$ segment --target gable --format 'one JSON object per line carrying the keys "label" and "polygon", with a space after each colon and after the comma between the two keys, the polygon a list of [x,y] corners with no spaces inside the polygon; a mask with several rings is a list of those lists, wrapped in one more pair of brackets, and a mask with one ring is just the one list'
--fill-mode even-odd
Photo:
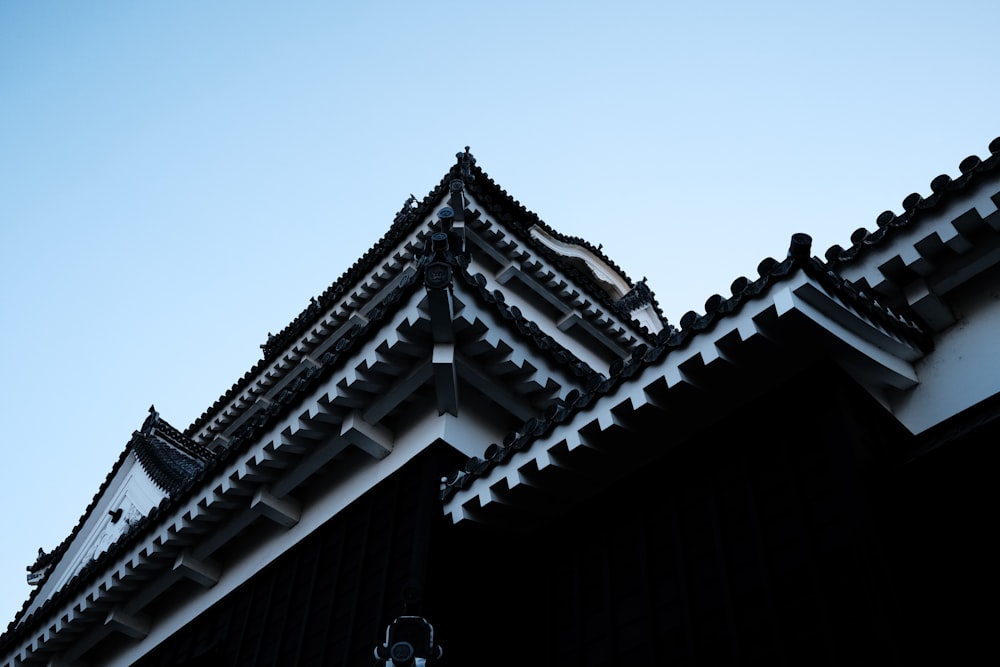
{"label": "gable", "polygon": [[69,537],[51,553],[40,552],[38,561],[29,568],[29,581],[38,587],[27,613],[43,604],[77,578],[85,576],[114,546],[129,539],[131,533],[139,528],[161,504],[179,494],[204,471],[211,457],[210,453],[191,442],[159,416],[153,406],[139,431],[135,432],[103,485]]}

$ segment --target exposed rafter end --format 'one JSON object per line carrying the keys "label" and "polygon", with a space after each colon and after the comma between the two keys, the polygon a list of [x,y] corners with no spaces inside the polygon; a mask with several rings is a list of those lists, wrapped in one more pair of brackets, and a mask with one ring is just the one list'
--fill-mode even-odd
{"label": "exposed rafter end", "polygon": [[584,318],[578,311],[572,311],[557,321],[557,328],[561,331],[568,333],[574,328],[586,337],[596,342],[604,348],[605,354],[609,353],[615,358],[624,358],[628,357],[628,352]]}
{"label": "exposed rafter end", "polygon": [[237,465],[235,470],[230,476],[234,482],[252,485],[269,482],[272,475],[271,471],[265,468],[258,467],[256,460],[250,459],[243,461]]}
{"label": "exposed rafter end", "polygon": [[390,454],[393,448],[393,434],[385,428],[370,424],[362,419],[357,413],[351,413],[344,421],[342,425],[341,436],[351,444],[375,458],[380,459],[384,458]]}
{"label": "exposed rafter end", "polygon": [[576,452],[589,452],[600,455],[607,454],[609,450],[605,433],[611,428],[620,426],[615,419],[614,414],[608,413],[605,420],[595,418],[578,430],[575,435],[571,434],[565,439],[549,450],[554,461],[559,461],[559,467],[570,469],[573,465],[561,458],[564,442],[566,454],[572,454]]}
{"label": "exposed rafter end", "polygon": [[228,449],[230,445],[230,439],[221,435],[216,435],[211,441],[211,442],[206,445],[208,449],[217,452],[223,451]]}
{"label": "exposed rafter end", "polygon": [[447,512],[451,517],[453,523],[459,523],[463,521],[471,521],[479,523],[486,523],[486,518],[478,495],[473,495],[459,506]]}
{"label": "exposed rafter end", "polygon": [[663,377],[666,381],[667,387],[671,389],[681,386],[685,386],[700,390],[706,389],[692,377],[690,373],[684,370],[692,367],[691,366],[681,363],[665,365]]}
{"label": "exposed rafter end", "polygon": [[473,521],[476,519],[460,505],[454,509],[449,511],[446,509],[445,514],[453,524],[458,524],[466,520]]}
{"label": "exposed rafter end", "polygon": [[105,625],[108,629],[116,631],[134,639],[143,639],[148,635],[150,627],[150,620],[144,616],[128,614],[119,608],[114,608],[109,613],[105,621]]}
{"label": "exposed rafter end", "polygon": [[340,431],[340,424],[333,422],[321,422],[317,420],[300,417],[298,427],[288,426],[281,432],[278,446],[274,448],[274,452],[300,454],[313,448],[318,444],[338,435]]}
{"label": "exposed rafter end", "polygon": [[197,559],[191,555],[190,551],[184,550],[177,558],[172,569],[180,575],[206,588],[213,586],[218,581],[220,574],[220,568],[215,562]]}
{"label": "exposed rafter end", "polygon": [[250,508],[286,528],[290,528],[298,523],[301,512],[300,503],[288,497],[282,498],[277,498],[261,487],[255,494],[250,504]]}
{"label": "exposed rafter end", "polygon": [[254,487],[250,484],[234,478],[230,476],[225,476],[220,479],[218,484],[214,486],[213,491],[214,496],[222,498],[233,498],[244,497],[252,495]]}
{"label": "exposed rafter end", "polygon": [[954,314],[943,298],[929,287],[923,279],[914,281],[905,288],[904,294],[907,301],[916,313],[935,331],[941,331],[953,324],[957,321]]}
{"label": "exposed rafter end", "polygon": [[433,376],[432,363],[424,363],[408,376],[376,398],[364,412],[362,417],[365,422],[372,424],[380,422],[383,418],[402,403]]}
{"label": "exposed rafter end", "polygon": [[194,539],[191,535],[186,533],[194,526],[191,522],[180,516],[176,521],[169,526],[164,528],[153,538],[152,542],[160,548],[164,549],[181,548],[188,546],[194,543]]}
{"label": "exposed rafter end", "polygon": [[478,388],[502,408],[522,421],[526,421],[536,416],[536,412],[507,386],[496,380],[494,376],[475,367],[461,358],[456,365],[459,377],[469,384]]}

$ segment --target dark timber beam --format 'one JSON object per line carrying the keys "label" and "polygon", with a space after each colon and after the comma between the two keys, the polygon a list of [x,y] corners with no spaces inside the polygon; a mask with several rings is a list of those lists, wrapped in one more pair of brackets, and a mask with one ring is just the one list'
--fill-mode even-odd
{"label": "dark timber beam", "polygon": [[450,343],[436,343],[434,347],[432,359],[434,383],[439,414],[447,413],[454,416],[458,416],[458,386],[455,361],[455,352],[454,345]]}

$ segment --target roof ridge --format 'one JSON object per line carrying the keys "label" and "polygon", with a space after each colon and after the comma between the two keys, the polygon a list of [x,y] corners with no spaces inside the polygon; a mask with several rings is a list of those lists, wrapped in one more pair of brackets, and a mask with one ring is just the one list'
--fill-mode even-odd
{"label": "roof ridge", "polygon": [[[617,263],[603,252],[603,245],[595,246],[589,241],[580,237],[568,235],[558,231],[512,196],[484,171],[480,167],[473,165],[473,173],[479,177],[471,188],[473,194],[487,206],[505,202],[516,210],[520,217],[505,211],[506,216],[496,216],[516,233],[520,239],[563,270],[578,283],[585,287],[589,287],[588,293],[607,307],[625,316],[639,332],[645,332],[648,339],[655,335],[633,319],[628,313],[621,313],[614,302],[605,291],[596,285],[594,278],[571,264],[545,245],[535,240],[530,233],[530,227],[536,225],[553,237],[562,242],[578,246],[592,253],[618,274],[628,285],[631,290],[637,285]],[[671,327],[651,289],[649,290],[650,302],[665,330]],[[531,221],[532,225],[527,227],[521,223],[521,216]]]}
{"label": "roof ridge", "polygon": [[264,354],[251,368],[184,430],[185,434],[191,436],[206,424],[211,416],[248,384],[263,369],[264,365],[276,358],[279,351],[285,348],[296,337],[307,330],[317,317],[335,305],[341,296],[360,281],[374,265],[374,258],[383,256],[385,249],[394,244],[403,234],[412,230],[416,223],[428,213],[433,203],[447,190],[448,184],[461,168],[457,161],[433,189],[418,203],[414,195],[410,194],[382,237],[322,292],[316,297],[312,297],[309,304],[287,325],[261,345]]}
{"label": "roof ridge", "polygon": [[556,408],[551,408],[540,418],[532,418],[504,438],[502,446],[495,443],[487,447],[482,459],[471,456],[463,470],[452,472],[443,483],[440,498],[445,501],[459,489],[466,488],[472,481],[511,456],[513,452],[527,447],[558,424],[566,421],[576,414],[588,410],[599,397],[609,394],[619,385],[635,376],[639,370],[662,363],[671,351],[684,348],[698,334],[713,327],[717,321],[740,310],[745,303],[764,294],[768,285],[788,279],[802,267],[808,259],[812,239],[807,234],[794,234],[788,256],[782,263],[769,258],[761,262],[758,269],[760,276],[755,282],[734,283],[733,296],[729,299],[719,299],[702,316],[690,310],[682,320],[680,329],[664,329],[656,336],[654,345],[639,344],[628,358],[613,363],[608,377],[598,373],[590,377],[584,390],[569,396],[564,404]]}
{"label": "roof ridge", "polygon": [[846,249],[837,243],[829,247],[824,255],[828,266],[837,267],[852,263],[869,252],[872,247],[883,244],[904,229],[914,225],[931,212],[969,188],[978,185],[986,175],[1000,169],[1000,137],[996,137],[987,145],[991,155],[984,160],[976,155],[971,155],[962,160],[959,165],[960,176],[953,178],[947,174],[941,174],[930,181],[931,194],[925,197],[916,192],[907,195],[902,201],[902,212],[898,215],[891,210],[885,210],[876,217],[876,230],[870,231],[864,227],[857,228],[850,236],[851,245]]}
{"label": "roof ridge", "polygon": [[483,458],[471,457],[462,470],[453,471],[442,483],[440,498],[445,501],[459,489],[466,488],[476,478],[510,457],[513,451],[524,449],[555,426],[590,408],[599,397],[611,393],[617,386],[634,377],[640,370],[664,363],[671,351],[685,348],[694,338],[711,329],[721,320],[738,312],[747,303],[767,293],[773,284],[786,281],[800,271],[817,281],[827,291],[841,298],[850,309],[869,318],[895,335],[910,340],[925,352],[934,347],[931,338],[915,321],[901,316],[881,304],[875,296],[858,289],[811,254],[812,237],[804,233],[792,234],[786,258],[780,262],[768,256],[758,264],[758,279],[737,278],[731,285],[732,297],[725,298],[715,294],[706,301],[704,315],[690,310],[682,317],[679,329],[665,329],[656,336],[656,344],[652,346],[639,345],[628,358],[616,361],[609,370],[610,378],[597,374],[589,379],[587,387],[558,408],[548,410],[542,419],[533,418],[505,437],[503,445],[492,444],[484,451]]}
{"label": "roof ridge", "polygon": [[[416,224],[430,213],[432,206],[449,191],[451,182],[460,179],[485,207],[499,209],[498,217],[518,236],[519,240],[556,265],[587,290],[587,294],[627,321],[639,336],[650,343],[655,335],[626,312],[601,289],[596,284],[594,279],[533,238],[521,220],[526,218],[560,240],[582,246],[597,256],[622,277],[633,291],[638,287],[617,264],[584,239],[565,235],[555,230],[511,196],[477,165],[475,158],[467,145],[465,151],[456,153],[455,163],[419,203],[411,193],[383,236],[319,295],[310,299],[310,303],[292,321],[276,334],[271,334],[262,346],[264,355],[208,408],[185,429],[184,434],[190,437],[205,426],[214,415],[251,383],[278,354],[309,328],[372,269],[377,258],[381,258],[405,234],[413,230]],[[647,299],[666,329],[672,329],[652,291],[647,286],[641,298]],[[513,206],[520,215],[515,217],[510,210]]]}

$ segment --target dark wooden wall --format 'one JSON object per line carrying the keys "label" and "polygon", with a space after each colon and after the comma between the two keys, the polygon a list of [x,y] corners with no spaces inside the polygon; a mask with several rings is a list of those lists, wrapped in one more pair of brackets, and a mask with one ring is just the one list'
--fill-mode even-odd
{"label": "dark wooden wall", "polygon": [[217,667],[232,665],[372,665],[374,645],[382,640],[387,623],[404,611],[404,591],[422,587],[429,533],[428,517],[439,523],[444,522],[434,500],[438,484],[435,474],[442,464],[431,451],[353,503],[347,509],[187,626],[137,664],[146,667],[165,667],[169,665],[201,665]]}
{"label": "dark wooden wall", "polygon": [[[881,435],[864,423],[870,407],[835,382],[813,387],[791,386],[718,425],[712,435],[670,455],[594,498],[558,523],[533,534],[485,543],[474,559],[466,554],[450,564],[480,600],[493,601],[441,628],[442,644],[452,635],[467,657],[475,646],[499,646],[493,659],[448,664],[616,665],[825,664],[890,664],[898,660],[896,613],[866,489],[871,447]],[[844,417],[847,408],[862,419]]]}
{"label": "dark wooden wall", "polygon": [[[446,666],[791,665],[926,664],[928,659],[944,661],[985,646],[989,625],[968,603],[979,592],[993,591],[987,573],[998,555],[989,535],[997,505],[982,447],[997,441],[998,429],[980,428],[975,438],[908,465],[901,464],[913,441],[861,392],[835,370],[821,366],[714,426],[710,434],[666,455],[575,508],[571,513],[528,533],[511,533],[475,524],[449,525],[432,503],[428,524],[426,499],[446,465],[433,452],[400,471],[143,660],[143,667],[184,664],[237,665],[371,665],[373,645],[382,641],[386,624],[402,611],[401,594],[406,585],[423,577],[421,536],[430,536],[422,613],[434,624]],[[671,432],[667,423],[650,438]]]}

